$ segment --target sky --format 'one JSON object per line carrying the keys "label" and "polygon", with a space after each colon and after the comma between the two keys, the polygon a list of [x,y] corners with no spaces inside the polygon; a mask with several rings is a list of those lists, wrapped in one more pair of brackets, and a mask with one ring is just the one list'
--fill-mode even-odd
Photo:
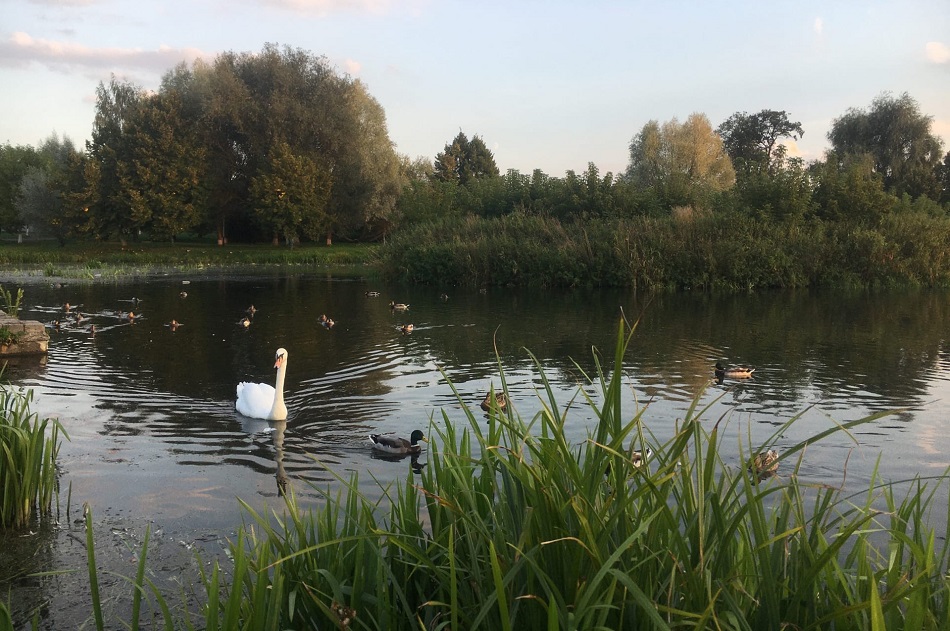
{"label": "sky", "polygon": [[538,169],[559,178],[569,170],[583,172],[591,162],[604,174],[626,170],[630,140],[650,121],[684,120],[695,111],[706,115],[714,128],[735,113],[783,110],[803,127],[804,136],[789,146],[790,153],[811,161],[822,157],[833,120],[852,108],[867,109],[881,93],[909,94],[933,121],[932,130],[950,151],[950,0],[802,0],[659,1],[535,0],[0,0],[0,144],[37,146],[55,133],[83,147],[92,133],[96,87],[114,75],[149,90],[157,90],[163,74],[181,61],[211,60],[224,51],[259,53],[267,43],[298,48],[323,57],[339,72],[360,79],[385,110],[390,137],[401,154],[432,159],[460,132],[484,139],[502,173],[513,168],[526,174]]}

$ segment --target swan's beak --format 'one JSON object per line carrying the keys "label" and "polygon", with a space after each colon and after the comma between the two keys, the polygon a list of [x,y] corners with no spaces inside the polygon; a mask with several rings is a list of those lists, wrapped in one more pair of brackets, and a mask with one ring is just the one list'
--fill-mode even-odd
{"label": "swan's beak", "polygon": [[284,360],[284,355],[281,354],[276,357],[276,359],[274,367],[275,369],[279,369]]}

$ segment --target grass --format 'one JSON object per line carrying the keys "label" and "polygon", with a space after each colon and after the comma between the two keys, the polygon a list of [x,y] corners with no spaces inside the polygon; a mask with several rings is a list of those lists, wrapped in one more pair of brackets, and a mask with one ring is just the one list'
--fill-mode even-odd
{"label": "grass", "polygon": [[32,390],[22,391],[4,384],[0,388],[0,528],[23,529],[39,515],[49,512],[57,489],[56,460],[59,448],[60,434],[66,435],[59,422],[51,419],[40,420],[30,409]]}
{"label": "grass", "polygon": [[[763,479],[748,468],[755,454],[771,445],[794,418],[761,445],[739,444],[739,459],[726,456],[720,425],[696,399],[670,439],[660,441],[648,431],[644,408],[631,409],[622,364],[633,333],[621,322],[613,357],[596,357],[596,396],[581,390],[574,400],[559,403],[539,368],[541,412],[523,420],[512,406],[477,416],[461,401],[463,418],[430,423],[430,452],[402,482],[385,486],[378,501],[361,495],[356,474],[327,490],[322,506],[302,513],[290,492],[283,511],[267,516],[245,506],[249,519],[230,546],[233,562],[226,572],[216,564],[195,580],[207,594],[204,608],[190,615],[177,613],[145,578],[142,564],[130,585],[130,597],[159,614],[166,628],[245,629],[328,628],[371,629],[769,629],[936,629],[950,626],[947,514],[931,514],[946,498],[949,476],[914,480],[902,495],[893,483],[876,480],[862,493],[846,495],[837,487],[800,484],[797,475],[806,445],[876,419],[881,415],[837,425],[783,451],[778,476]],[[598,417],[585,442],[571,445],[563,436],[571,408],[587,404]],[[639,467],[631,453],[648,447],[654,454]],[[96,567],[90,555],[90,584],[96,585]],[[934,518],[945,524],[939,532],[929,525]],[[137,618],[124,626],[138,629]]]}
{"label": "grass", "polygon": [[379,246],[371,244],[337,244],[330,247],[309,245],[292,248],[258,244],[239,244],[220,246],[209,243],[133,243],[124,248],[120,243],[98,242],[72,242],[61,248],[53,242],[41,241],[7,246],[0,249],[0,265],[9,272],[35,276],[86,279],[120,277],[158,270],[189,272],[225,268],[236,271],[271,266],[303,266],[343,268],[349,266],[361,268],[374,261]]}

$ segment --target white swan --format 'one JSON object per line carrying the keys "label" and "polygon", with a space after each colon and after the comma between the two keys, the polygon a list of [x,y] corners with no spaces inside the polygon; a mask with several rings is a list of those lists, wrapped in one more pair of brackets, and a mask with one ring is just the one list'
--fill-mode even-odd
{"label": "white swan", "polygon": [[276,353],[275,366],[278,370],[276,378],[276,389],[268,384],[260,383],[242,382],[237,385],[236,391],[237,395],[236,408],[239,413],[248,417],[279,421],[287,420],[287,411],[283,393],[286,371],[288,352],[283,348],[279,348]]}

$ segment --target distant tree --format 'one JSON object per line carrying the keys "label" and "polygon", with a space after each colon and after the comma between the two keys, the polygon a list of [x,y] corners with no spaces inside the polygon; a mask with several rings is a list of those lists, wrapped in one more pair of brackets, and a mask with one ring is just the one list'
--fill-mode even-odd
{"label": "distant tree", "polygon": [[40,166],[42,158],[34,148],[29,146],[15,146],[7,144],[0,146],[0,230],[12,233],[19,233],[25,224],[16,208],[16,201],[20,191],[21,181],[30,169]]}
{"label": "distant tree", "polygon": [[121,165],[121,180],[129,212],[137,224],[148,230],[153,238],[174,240],[177,235],[195,229],[202,220],[201,208],[204,204],[203,168],[206,164],[205,149],[193,124],[182,112],[181,95],[176,91],[166,91],[140,99],[123,132],[130,146],[129,160]]}
{"label": "distant tree", "polygon": [[941,196],[938,168],[943,155],[941,143],[938,137],[931,133],[932,117],[922,114],[916,101],[905,92],[898,98],[884,92],[874,99],[869,109],[851,108],[842,116],[834,120],[828,136],[835,154],[840,158],[869,154],[872,158],[873,171],[882,176],[884,189],[898,196],[906,193],[915,198],[924,195],[936,200]]}
{"label": "distant tree", "polygon": [[445,145],[444,151],[438,154],[435,159],[433,176],[440,181],[455,182],[464,186],[473,180],[481,178],[499,176],[499,171],[492,153],[487,147],[482,139],[476,135],[471,140],[461,131],[451,143]]}
{"label": "distant tree", "polygon": [[869,226],[877,226],[885,215],[893,208],[897,201],[895,197],[885,192],[882,175],[876,171],[873,157],[869,154],[852,155],[841,158],[830,152],[826,160],[813,166],[817,182],[814,196],[818,217],[833,221],[840,221]]}
{"label": "distant tree", "polygon": [[97,164],[97,176],[88,183],[90,187],[86,196],[90,201],[84,230],[100,238],[104,238],[115,235],[125,244],[128,238],[135,237],[146,224],[146,218],[136,217],[130,212],[128,192],[123,181],[123,172],[131,168],[132,146],[124,132],[139,100],[143,95],[142,89],[130,82],[120,81],[113,75],[108,85],[100,82],[97,88],[96,113],[93,126],[92,139],[87,145],[88,152]]}
{"label": "distant tree", "polygon": [[[763,110],[754,114],[736,113],[731,116],[716,129],[723,141],[723,145],[735,168],[740,171],[765,169],[772,174],[778,165],[774,164],[777,157],[776,151],[779,139],[784,138],[800,139],[803,135],[801,123],[790,121],[785,111]],[[779,158],[785,158],[783,153]]]}
{"label": "distant tree", "polygon": [[713,131],[705,114],[694,113],[682,124],[675,118],[661,125],[655,120],[649,121],[630,143],[630,161],[626,173],[628,180],[642,188],[650,188],[656,191],[667,207],[679,206],[704,205],[710,194],[728,189],[735,184],[735,173],[730,159],[723,147],[722,139]]}
{"label": "distant tree", "polygon": [[331,184],[331,174],[326,165],[320,164],[308,156],[295,154],[287,143],[279,142],[272,148],[270,164],[252,178],[249,191],[254,212],[266,229],[272,233],[275,246],[281,236],[289,246],[295,244],[302,235],[314,240],[326,231],[328,221],[326,216]]}
{"label": "distant tree", "polygon": [[82,189],[82,182],[77,183],[73,176],[81,156],[69,138],[60,139],[54,134],[43,142],[37,152],[41,159],[41,165],[30,167],[22,179],[16,203],[17,210],[24,224],[41,235],[54,237],[61,246],[65,244],[71,226],[66,219],[71,192],[75,189]]}

